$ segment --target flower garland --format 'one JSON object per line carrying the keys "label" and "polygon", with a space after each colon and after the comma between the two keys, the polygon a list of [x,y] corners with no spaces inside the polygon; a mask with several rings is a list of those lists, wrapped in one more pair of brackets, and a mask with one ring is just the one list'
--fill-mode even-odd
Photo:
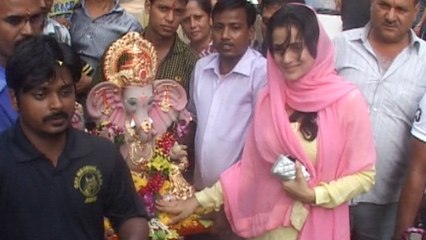
{"label": "flower garland", "polygon": [[[166,225],[170,222],[170,218],[168,214],[155,212],[155,199],[167,196],[171,189],[171,183],[168,179],[168,174],[172,166],[172,162],[168,153],[170,152],[176,141],[175,136],[171,133],[166,133],[161,138],[157,139],[155,153],[152,159],[147,165],[147,171],[143,173],[137,173],[133,172],[132,176],[134,180],[136,189],[143,199],[149,216],[159,220],[162,224]],[[154,239],[162,240],[177,239],[178,232],[184,232],[188,229],[194,228],[202,228],[206,229],[210,226],[200,221],[198,215],[193,214],[188,218],[175,225],[169,227],[167,231],[161,231],[160,238],[158,232],[153,232],[150,236],[155,235]],[[160,230],[161,226],[156,229]]]}
{"label": "flower garland", "polygon": [[[168,178],[170,172],[174,162],[170,159],[170,153],[178,138],[185,134],[186,130],[183,121],[175,125],[175,134],[168,132],[164,134],[156,139],[154,155],[150,161],[146,165],[142,167],[144,170],[140,172],[136,172],[132,171],[132,178],[137,192],[144,203],[148,215],[151,219],[149,222],[149,237],[153,240],[175,240],[180,239],[179,233],[190,233],[192,229],[202,229],[206,230],[210,227],[211,223],[206,223],[199,219],[198,215],[194,214],[181,222],[172,226],[166,226],[170,221],[170,216],[165,213],[160,213],[155,210],[155,200],[163,197],[167,197],[168,193],[171,191],[172,185]],[[91,134],[105,137],[109,139],[119,146],[125,143],[124,129],[121,128],[109,122],[106,121],[101,123],[98,127],[90,131]],[[112,240],[118,239],[107,220],[105,226],[107,239]]]}

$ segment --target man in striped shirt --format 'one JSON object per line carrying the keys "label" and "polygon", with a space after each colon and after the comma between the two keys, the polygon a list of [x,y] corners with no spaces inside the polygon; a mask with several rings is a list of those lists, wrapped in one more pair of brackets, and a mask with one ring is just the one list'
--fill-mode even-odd
{"label": "man in striped shirt", "polygon": [[424,78],[426,74],[426,44],[414,34],[411,28],[418,9],[418,0],[373,0],[371,10],[371,20],[365,27],[347,31],[335,39],[336,49],[336,69],[341,76],[356,84],[363,93],[369,105],[377,153],[376,182],[371,191],[353,200],[351,210],[351,223],[354,234],[352,240],[391,240],[395,223],[398,199],[408,160],[408,146],[412,121],[419,101],[426,90],[426,82]]}
{"label": "man in striped shirt", "polygon": [[143,34],[144,38],[152,43],[157,52],[159,63],[156,79],[171,79],[177,81],[185,88],[188,94],[189,82],[190,77],[198,57],[190,49],[187,45],[180,40],[176,32],[184,15],[186,5],[189,0],[146,0],[145,4],[145,8],[149,15],[149,22]]}
{"label": "man in striped shirt", "polygon": [[[176,32],[183,17],[186,5],[188,0],[146,0],[145,5],[145,9],[149,16],[149,21],[147,26],[143,32],[143,37],[152,43],[157,52],[158,60],[158,66],[156,75],[156,79],[171,79],[180,83],[185,89],[188,94],[189,87],[189,80],[198,57],[178,36]],[[97,70],[93,79],[92,87],[101,81],[103,77],[101,71],[102,67],[99,67]]]}

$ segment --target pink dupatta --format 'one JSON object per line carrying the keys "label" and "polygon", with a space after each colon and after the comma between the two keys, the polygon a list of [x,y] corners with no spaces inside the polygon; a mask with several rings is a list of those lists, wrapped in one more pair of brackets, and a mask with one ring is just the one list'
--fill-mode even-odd
{"label": "pink dupatta", "polygon": [[[243,237],[248,238],[259,236],[268,231],[281,227],[293,227],[290,218],[294,200],[287,196],[283,189],[281,180],[271,174],[271,168],[279,154],[288,154],[297,158],[305,166],[311,175],[311,179],[308,183],[312,188],[323,182],[327,183],[345,176],[372,168],[376,159],[367,105],[362,95],[353,85],[339,77],[334,70],[334,46],[320,25],[317,59],[313,68],[302,79],[290,83],[286,81],[270,55],[268,55],[268,85],[259,95],[252,125],[247,138],[241,160],[222,174],[220,180],[224,195],[225,212],[234,232]],[[297,238],[303,240],[321,239],[332,240],[342,240],[349,239],[349,220],[347,203],[334,208],[328,209],[312,205],[304,205],[310,212]],[[317,159],[316,164],[312,163],[305,154],[289,122],[289,117],[285,110],[286,104],[297,111],[318,113]]]}

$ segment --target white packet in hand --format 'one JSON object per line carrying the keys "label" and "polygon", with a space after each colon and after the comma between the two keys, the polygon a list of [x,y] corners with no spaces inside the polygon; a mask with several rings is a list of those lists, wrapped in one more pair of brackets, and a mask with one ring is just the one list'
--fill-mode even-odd
{"label": "white packet in hand", "polygon": [[[271,170],[274,175],[279,177],[283,179],[285,181],[294,180],[296,176],[295,163],[295,161],[291,159],[287,156],[280,154],[278,157]],[[307,182],[310,178],[310,174],[307,171],[305,166],[301,165],[302,173],[304,177]]]}

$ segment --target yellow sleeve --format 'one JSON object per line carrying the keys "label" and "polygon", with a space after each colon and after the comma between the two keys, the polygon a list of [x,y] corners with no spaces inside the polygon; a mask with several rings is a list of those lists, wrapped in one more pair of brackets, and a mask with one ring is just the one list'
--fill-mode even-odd
{"label": "yellow sleeve", "polygon": [[331,182],[327,183],[321,183],[316,187],[314,188],[315,194],[315,204],[325,208],[333,208],[345,202],[362,193],[366,192],[371,188],[374,183],[375,169],[373,169],[361,172],[351,175],[343,177]]}
{"label": "yellow sleeve", "polygon": [[204,209],[208,209],[213,208],[217,211],[219,211],[220,207],[223,203],[223,194],[220,182],[218,180],[212,187],[203,189],[202,191],[195,193],[195,197],[200,204]]}

